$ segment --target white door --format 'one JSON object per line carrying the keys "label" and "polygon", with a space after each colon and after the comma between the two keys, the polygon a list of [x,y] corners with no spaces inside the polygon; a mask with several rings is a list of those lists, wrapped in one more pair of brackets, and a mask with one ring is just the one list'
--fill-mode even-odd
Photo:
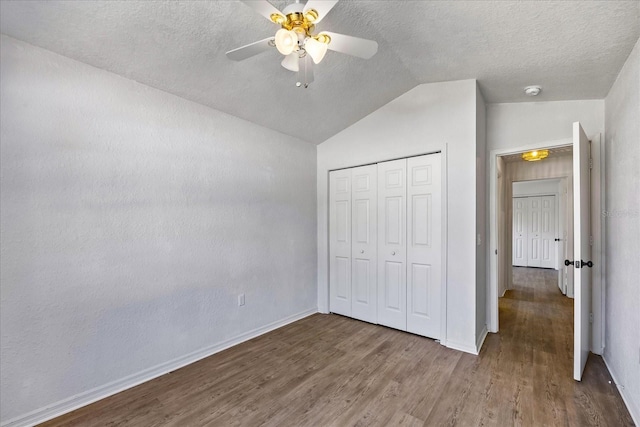
{"label": "white door", "polygon": [[527,222],[528,212],[528,202],[527,198],[513,198],[513,256],[512,265],[526,267],[528,256],[527,252],[528,228]]}
{"label": "white door", "polygon": [[357,319],[377,324],[377,265],[376,261],[377,239],[377,165],[369,165],[352,169],[352,190],[351,194],[352,228],[352,271],[351,316]]}
{"label": "white door", "polygon": [[330,204],[329,208],[330,250],[330,261],[329,266],[330,272],[330,311],[341,315],[351,316],[351,297],[352,293],[351,282],[351,169],[330,172]]}
{"label": "white door", "polygon": [[591,253],[590,238],[591,234],[590,215],[590,143],[578,121],[573,126],[573,173],[574,195],[574,263],[575,272],[574,281],[574,379],[580,381],[589,354],[591,330],[590,324],[591,300]]}
{"label": "white door", "polygon": [[540,228],[541,222],[540,218],[541,210],[541,197],[528,197],[529,204],[528,205],[528,259],[527,266],[534,267],[541,267],[541,235]]}
{"label": "white door", "polygon": [[540,198],[540,228],[540,267],[545,268],[556,268],[557,261],[556,256],[556,209],[555,196],[544,196]]}
{"label": "white door", "polygon": [[399,329],[406,330],[406,171],[407,159],[401,159],[393,161],[378,163],[378,306],[378,323],[384,325]]}
{"label": "white door", "polygon": [[441,302],[441,168],[440,153],[407,159],[407,252],[406,256],[407,266],[407,331],[436,339],[440,338]]}

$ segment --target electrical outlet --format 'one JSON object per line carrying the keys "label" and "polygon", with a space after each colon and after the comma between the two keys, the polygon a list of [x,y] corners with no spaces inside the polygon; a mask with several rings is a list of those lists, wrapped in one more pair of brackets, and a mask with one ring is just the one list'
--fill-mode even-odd
{"label": "electrical outlet", "polygon": [[244,306],[245,304],[245,294],[243,293],[238,295],[238,306]]}

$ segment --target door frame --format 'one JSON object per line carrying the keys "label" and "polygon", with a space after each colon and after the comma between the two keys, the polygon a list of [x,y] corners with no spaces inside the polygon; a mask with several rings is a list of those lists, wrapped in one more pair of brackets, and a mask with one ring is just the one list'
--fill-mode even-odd
{"label": "door frame", "polygon": [[[448,274],[447,265],[448,259],[447,255],[448,245],[447,235],[448,225],[448,183],[447,179],[448,159],[448,144],[444,144],[441,148],[432,151],[391,158],[381,159],[374,162],[369,162],[361,164],[356,164],[344,167],[328,169],[326,173],[327,185],[327,234],[328,242],[325,255],[328,261],[329,261],[330,239],[328,235],[330,231],[329,199],[330,195],[330,172],[338,170],[347,169],[389,161],[440,153],[441,157],[441,247],[442,254],[441,263],[441,310],[440,337],[436,342],[446,346],[447,340],[447,292]],[[327,286],[325,297],[326,301],[327,313],[331,313],[330,302],[330,286]],[[327,262],[327,284],[331,274],[329,262]]]}
{"label": "door frame", "polygon": [[[592,352],[596,354],[603,354],[605,343],[605,273],[604,232],[602,210],[605,198],[604,146],[600,132],[591,137],[591,153],[593,161],[593,167],[591,172],[592,230],[594,241],[592,257],[595,263],[592,277],[593,301]],[[572,146],[573,140],[569,138],[534,143],[516,147],[491,150],[489,156],[489,244],[487,260],[487,323],[489,332],[495,333],[499,331],[498,293],[497,272],[497,232],[498,228],[497,219],[497,157],[519,153],[530,150],[546,148],[550,149],[566,146]]]}

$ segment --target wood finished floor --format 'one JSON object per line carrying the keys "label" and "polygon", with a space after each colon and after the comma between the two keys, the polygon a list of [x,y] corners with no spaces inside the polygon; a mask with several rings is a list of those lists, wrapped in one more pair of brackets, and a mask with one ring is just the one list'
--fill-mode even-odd
{"label": "wood finished floor", "polygon": [[188,366],[48,422],[46,426],[338,426],[591,426],[632,426],[632,421],[601,358],[591,354],[581,383],[572,380],[572,300],[562,296],[557,288],[555,272],[537,269],[514,268],[514,287],[500,301],[500,334],[489,334],[479,357],[448,349],[432,340],[334,315],[314,315]]}

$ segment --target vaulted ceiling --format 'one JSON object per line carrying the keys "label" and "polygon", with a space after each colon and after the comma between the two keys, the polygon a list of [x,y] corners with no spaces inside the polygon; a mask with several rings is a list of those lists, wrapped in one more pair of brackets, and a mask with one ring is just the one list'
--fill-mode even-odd
{"label": "vaulted ceiling", "polygon": [[[363,60],[331,51],[315,69],[315,80],[308,89],[295,87],[296,75],[280,67],[281,55],[274,49],[241,62],[230,61],[224,54],[228,50],[273,35],[278,28],[239,1],[110,1],[1,1],[0,6],[0,32],[10,36],[281,132],[315,143],[320,143],[418,84],[461,79],[477,79],[486,101],[491,103],[532,101],[522,93],[525,86],[537,83],[544,88],[536,101],[604,98],[640,34],[640,2],[636,1],[357,1],[341,0],[318,26],[318,30],[326,30],[377,40],[380,50],[371,60]],[[292,1],[272,1],[281,10]]]}

